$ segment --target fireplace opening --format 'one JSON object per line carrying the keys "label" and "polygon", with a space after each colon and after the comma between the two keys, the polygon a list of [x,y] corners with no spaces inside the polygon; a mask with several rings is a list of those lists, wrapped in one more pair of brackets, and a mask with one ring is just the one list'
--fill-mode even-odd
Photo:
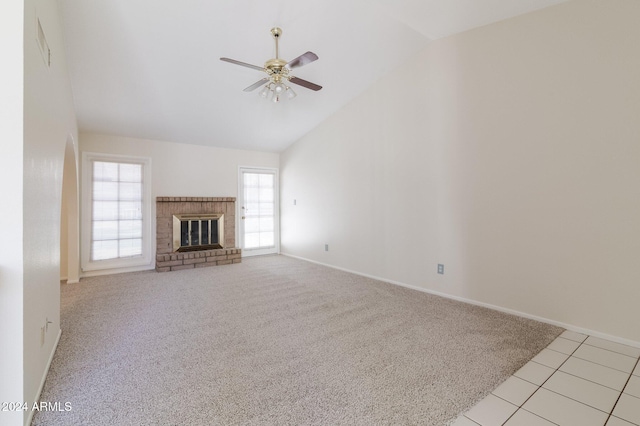
{"label": "fireplace opening", "polygon": [[223,249],[224,239],[224,214],[182,214],[173,216],[173,252],[179,252],[216,249]]}

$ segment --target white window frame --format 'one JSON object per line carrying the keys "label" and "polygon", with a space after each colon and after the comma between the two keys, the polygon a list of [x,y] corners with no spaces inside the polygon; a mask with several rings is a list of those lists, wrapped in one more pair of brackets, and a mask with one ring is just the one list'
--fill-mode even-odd
{"label": "white window frame", "polygon": [[[82,157],[82,214],[81,239],[82,243],[81,254],[81,268],[85,275],[92,275],[112,272],[117,269],[121,272],[148,269],[152,264],[153,259],[152,222],[151,163],[152,158],[88,152],[83,152]],[[142,232],[142,255],[129,258],[123,258],[92,261],[90,257],[92,226],[92,204],[93,170],[92,163],[95,161],[138,164],[143,165],[143,198],[142,202],[143,208],[142,219],[143,223]]]}

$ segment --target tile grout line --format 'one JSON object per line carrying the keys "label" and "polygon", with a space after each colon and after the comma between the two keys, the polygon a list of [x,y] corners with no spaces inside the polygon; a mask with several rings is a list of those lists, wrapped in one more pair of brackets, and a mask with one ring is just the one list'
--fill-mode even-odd
{"label": "tile grout line", "polygon": [[546,391],[550,392],[563,397],[572,401],[576,402],[585,406],[601,412],[605,414],[606,415],[610,415],[610,413],[601,409],[589,404],[560,393],[556,391],[549,389],[545,388]]}
{"label": "tile grout line", "polygon": [[[557,372],[558,372],[560,367],[566,363],[566,362],[582,345],[587,340],[588,336],[576,347],[576,348],[554,371],[547,379],[542,382],[542,384],[538,385],[538,387],[518,408],[514,413],[505,420],[502,425],[504,426],[520,409],[524,409],[522,407],[531,399],[548,380]],[[555,423],[545,418],[534,413],[531,413],[550,422],[555,424]],[[562,336],[560,336],[560,335],[553,340],[555,341]],[[531,360],[530,360],[529,362],[536,362]],[[560,353],[562,352],[554,351]],[[542,364],[537,363],[537,364],[542,365]],[[565,340],[569,340],[571,339],[567,339]],[[529,410],[524,410],[527,411]]]}
{"label": "tile grout line", "polygon": [[583,343],[587,346],[591,346],[590,347],[599,349],[614,353],[616,354],[625,356],[634,359],[632,358],[637,358],[637,357],[620,352],[610,349],[601,347],[586,343]]}
{"label": "tile grout line", "polygon": [[[560,370],[561,364],[557,371],[589,382],[606,388],[612,390],[616,392],[621,392],[623,391],[586,378],[566,371]],[[595,365],[613,370],[619,373],[630,374],[623,371],[614,368],[577,357],[573,357],[573,358],[590,363]],[[553,368],[539,363],[535,361],[531,361],[550,368]],[[572,356],[569,356],[565,362],[569,360]]]}
{"label": "tile grout line", "polygon": [[559,424],[552,421],[543,417],[540,415],[526,409],[522,408],[520,409],[524,411],[525,411],[548,422],[554,425],[559,426],[560,426]]}
{"label": "tile grout line", "polygon": [[[597,365],[604,367],[606,367],[625,374],[631,374],[626,371],[603,364],[587,359],[576,356],[574,357],[577,359],[581,359],[579,360],[590,362]],[[622,355],[624,354],[620,354],[618,355]],[[628,358],[632,358],[634,357],[630,357]]]}
{"label": "tile grout line", "polygon": [[[604,425],[606,425],[611,417],[613,412],[629,381],[632,375],[640,360],[640,359],[636,359],[636,363],[630,373],[625,384],[619,394],[617,399],[608,415],[607,419],[605,421]],[[551,375],[547,380],[540,385],[540,389],[556,372],[561,371],[559,370],[566,361],[571,358],[576,351],[583,345],[590,346],[596,348],[606,350],[618,354],[628,356],[617,352],[608,350],[608,349],[601,348],[585,343],[589,336],[572,352],[572,353]],[[547,390],[569,399],[605,413],[606,412],[599,409],[583,402],[574,399],[567,396],[551,390],[549,389],[545,389]],[[614,370],[622,372],[626,374],[627,373],[617,369],[585,359],[578,357],[574,358],[580,359],[584,361],[591,362],[597,365],[602,365],[600,366],[611,368]],[[585,381],[587,379],[581,378]],[[562,353],[557,351],[555,352]],[[554,349],[549,349],[552,350]],[[634,357],[629,357],[632,358]],[[564,373],[567,374],[569,373]],[[549,419],[544,419],[547,420]]]}
{"label": "tile grout line", "polygon": [[483,426],[481,424],[477,423],[477,422],[470,418],[465,415],[462,416],[467,419],[473,423],[479,426]]}
{"label": "tile grout line", "polygon": [[609,420],[613,415],[613,413],[622,395],[633,375],[633,373],[640,363],[640,358],[637,358],[634,366],[629,375],[625,384],[620,392],[616,401],[611,409],[611,410],[607,419],[607,423]]}
{"label": "tile grout line", "polygon": [[[637,359],[638,357],[633,355],[629,355],[612,349],[603,347],[588,343],[587,341],[589,337],[594,337],[592,336],[587,336],[583,342],[578,342],[578,341],[566,338],[567,337],[558,336],[558,338],[562,338],[566,340],[575,342],[580,344],[580,346],[585,345],[594,348],[603,350],[620,355],[628,357],[633,359]],[[622,346],[640,350],[640,348],[636,348],[631,346],[618,343],[612,342]],[[548,348],[545,348],[559,353],[564,353],[554,349]],[[605,340],[607,339],[602,339]],[[594,361],[589,361],[592,362]],[[603,364],[598,364],[601,365]],[[620,371],[622,370],[617,370]]]}
{"label": "tile grout line", "polygon": [[[502,424],[503,426],[508,422],[521,410],[525,411],[544,420],[556,425],[556,423],[522,407],[559,371],[570,376],[583,380],[613,391],[618,392],[618,396],[609,413],[598,408],[549,389],[545,390],[601,412],[607,415],[604,425],[606,425],[613,416],[613,412],[618,404],[621,397],[628,385],[632,377],[635,370],[640,364],[640,357],[636,357],[608,348],[602,347],[588,343],[588,339],[593,336],[586,335],[582,341],[567,338],[559,334],[554,342],[561,338],[567,341],[578,343],[578,346],[569,354],[547,347],[542,350],[547,349],[559,354],[568,356],[557,368],[554,368],[536,361],[530,360],[529,361],[541,366],[553,369],[553,372],[539,385],[526,380],[512,374],[510,377],[515,377],[526,382],[533,384],[537,387],[528,398],[520,404],[517,405],[491,392],[490,394],[516,407],[516,409]],[[628,375],[625,383],[621,390],[619,390],[572,373],[567,372],[560,370],[565,363],[572,358],[573,358],[602,367],[610,369]],[[575,356],[575,354],[583,345],[609,352],[615,354],[635,359],[635,363],[630,373],[595,361]],[[474,423],[479,425],[479,423],[463,414],[466,419]]]}

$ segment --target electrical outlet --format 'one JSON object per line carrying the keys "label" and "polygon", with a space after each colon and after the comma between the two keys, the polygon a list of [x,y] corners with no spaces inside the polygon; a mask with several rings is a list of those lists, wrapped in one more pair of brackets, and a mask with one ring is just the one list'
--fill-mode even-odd
{"label": "electrical outlet", "polygon": [[437,273],[440,274],[444,274],[444,264],[438,264],[437,269]]}
{"label": "electrical outlet", "polygon": [[327,251],[328,253],[329,249],[329,245],[327,244],[325,244],[325,251]]}

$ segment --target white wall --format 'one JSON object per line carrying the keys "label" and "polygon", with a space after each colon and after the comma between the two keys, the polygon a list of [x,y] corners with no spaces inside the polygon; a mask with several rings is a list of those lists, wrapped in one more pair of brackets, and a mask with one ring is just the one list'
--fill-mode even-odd
{"label": "white wall", "polygon": [[[434,42],[417,57],[388,76],[281,155],[282,252],[414,286],[511,310],[640,343],[640,285],[640,78],[640,52],[635,45],[640,38],[640,2],[633,0],[570,2]],[[436,264],[445,263],[445,275],[436,274]]]}
{"label": "white wall", "polygon": [[81,133],[80,138],[80,152],[93,152],[111,154],[150,157],[152,161],[152,194],[154,198],[158,196],[208,196],[233,197],[237,196],[238,166],[279,167],[279,155],[274,153],[217,148],[204,146],[116,136]]}
{"label": "white wall", "polygon": [[[3,1],[0,16],[0,47],[3,59],[2,76],[0,83],[2,118],[0,129],[2,144],[0,175],[3,181],[2,234],[12,244],[4,244],[0,252],[0,401],[22,401],[31,405],[37,397],[54,350],[60,330],[59,315],[59,235],[61,206],[60,199],[64,149],[68,136],[75,133],[75,122],[55,1]],[[46,68],[36,41],[36,11],[40,19],[54,57],[51,68]],[[0,412],[0,423],[4,425],[22,425],[30,415],[29,411]],[[47,318],[52,321],[41,343],[41,330]]]}
{"label": "white wall", "polygon": [[152,217],[154,222],[152,227],[154,238],[152,250],[155,254],[155,198],[159,196],[228,197],[237,197],[238,187],[238,166],[279,168],[279,154],[244,150],[227,149],[188,144],[106,135],[83,133],[80,137],[80,152],[89,152],[146,157],[151,158],[153,210]]}
{"label": "white wall", "polygon": [[[2,203],[0,203],[0,231],[5,238],[13,244],[0,244],[0,401],[21,401],[23,397],[22,371],[23,363],[23,342],[22,325],[23,302],[22,288],[23,278],[23,258],[22,243],[23,215],[22,191],[23,187],[23,86],[24,82],[23,65],[23,30],[24,18],[23,1],[7,0],[0,3],[0,55],[3,59],[0,69],[0,164],[0,181],[4,183],[2,187]],[[23,417],[21,412],[0,412],[0,424],[21,424]]]}

